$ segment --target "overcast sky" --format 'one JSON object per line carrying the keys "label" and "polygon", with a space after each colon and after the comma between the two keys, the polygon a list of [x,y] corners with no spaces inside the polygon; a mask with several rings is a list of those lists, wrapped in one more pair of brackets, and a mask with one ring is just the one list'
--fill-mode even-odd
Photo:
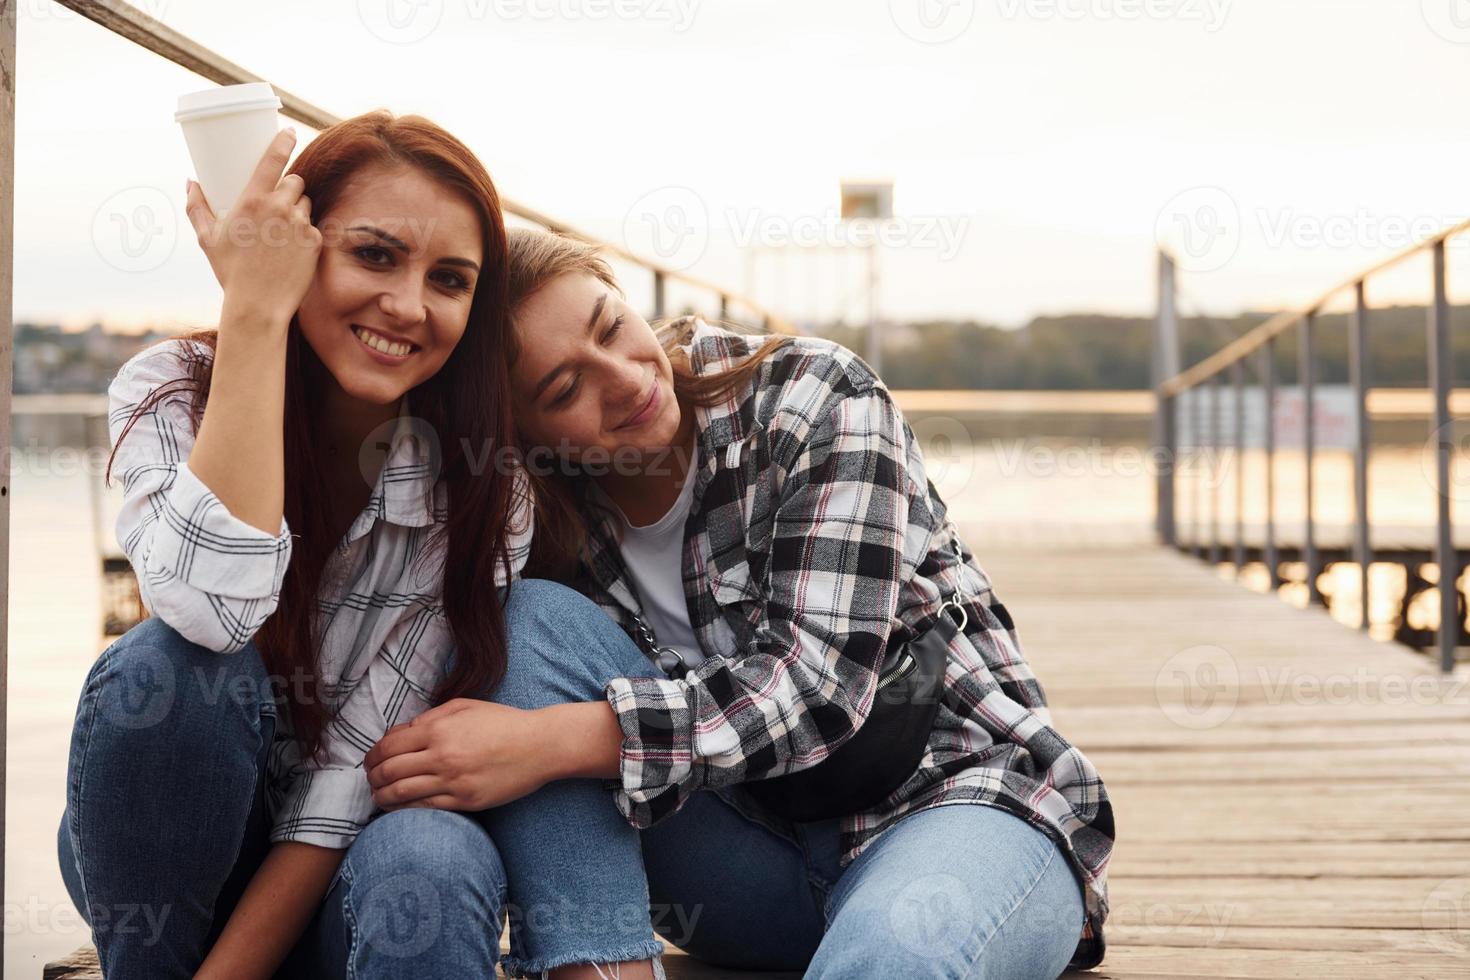
{"label": "overcast sky", "polygon": [[[238,64],[341,116],[381,106],[435,118],[479,152],[504,195],[692,272],[743,289],[795,317],[863,316],[864,243],[835,220],[841,179],[892,179],[896,217],[878,254],[881,312],[890,317],[966,317],[1017,325],[1038,314],[1094,310],[1142,315],[1153,307],[1154,250],[1161,241],[1180,252],[1186,308],[1222,313],[1304,302],[1356,269],[1470,213],[1465,92],[1470,80],[1470,0],[312,0],[138,0],[137,6]],[[19,320],[174,326],[212,321],[220,295],[182,215],[183,179],[193,172],[172,112],[177,95],[209,84],[45,0],[19,0],[15,314]],[[1422,300],[1423,264],[1375,287],[1374,301]],[[1463,246],[1451,258],[1470,273]]]}

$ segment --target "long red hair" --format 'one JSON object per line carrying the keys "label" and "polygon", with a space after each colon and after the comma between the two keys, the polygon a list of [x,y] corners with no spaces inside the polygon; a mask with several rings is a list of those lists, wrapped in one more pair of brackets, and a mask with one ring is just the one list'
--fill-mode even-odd
{"label": "long red hair", "polygon": [[[478,211],[483,237],[483,260],[464,334],[441,370],[410,393],[415,417],[433,426],[442,451],[440,478],[448,487],[448,519],[422,554],[443,556],[443,606],[455,643],[454,667],[434,692],[435,703],[495,688],[504,676],[507,658],[502,601],[493,586],[497,566],[509,573],[508,532],[513,502],[511,478],[482,462],[502,458],[500,448],[515,445],[506,365],[500,351],[508,334],[506,236],[499,196],[485,167],[464,144],[426,118],[379,110],[345,120],[321,133],[303,149],[289,171],[302,176],[316,225],[330,212],[353,173],[368,165],[413,166],[457,193]],[[316,756],[331,712],[317,695],[316,603],[323,569],[335,545],[323,502],[331,491],[317,446],[321,379],[327,370],[304,339],[294,316],[288,333],[284,414],[285,518],[295,538],[278,608],[254,639],[271,677],[285,679],[293,727],[305,757]],[[156,388],[133,413],[117,442],[157,401],[179,392],[192,392],[193,425],[197,434],[210,388],[213,360],[187,345],[181,378]],[[214,351],[217,331],[201,329],[186,336]]]}

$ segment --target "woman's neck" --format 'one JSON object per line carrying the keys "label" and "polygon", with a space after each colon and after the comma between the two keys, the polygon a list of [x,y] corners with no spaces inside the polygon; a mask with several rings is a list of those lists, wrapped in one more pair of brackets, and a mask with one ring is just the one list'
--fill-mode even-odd
{"label": "woman's neck", "polygon": [[[387,452],[363,454],[363,448],[372,433],[399,414],[404,400],[385,405],[367,402],[351,397],[333,381],[326,384],[321,403],[323,426],[321,431],[323,451],[327,454],[328,469],[339,480],[346,474],[360,473],[369,493],[376,482],[378,473],[387,457]],[[364,466],[372,466],[369,473]]]}
{"label": "woman's neck", "polygon": [[624,465],[596,478],[599,488],[613,501],[632,524],[642,526],[657,522],[677,501],[686,479],[690,477],[696,445],[694,412],[683,398],[678,397],[681,420],[671,445],[647,455],[629,471]]}

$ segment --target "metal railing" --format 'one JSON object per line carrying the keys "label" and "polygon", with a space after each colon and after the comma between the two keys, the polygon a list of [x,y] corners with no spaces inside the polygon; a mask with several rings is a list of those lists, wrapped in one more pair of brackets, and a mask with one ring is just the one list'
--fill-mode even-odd
{"label": "metal railing", "polygon": [[[1462,626],[1457,585],[1460,570],[1453,541],[1450,508],[1451,419],[1449,405],[1453,384],[1445,253],[1447,241],[1470,230],[1468,220],[1402,251],[1326,291],[1307,307],[1277,314],[1193,366],[1161,381],[1155,388],[1156,430],[1161,459],[1156,488],[1156,530],[1162,544],[1180,547],[1176,516],[1176,484],[1179,456],[1179,411],[1185,393],[1192,393],[1194,442],[1199,450],[1222,450],[1218,398],[1225,376],[1232,386],[1235,422],[1232,448],[1238,460],[1246,448],[1244,432],[1245,368],[1254,359],[1265,405],[1263,438],[1265,501],[1264,539],[1261,551],[1273,590],[1282,584],[1275,514],[1275,422],[1277,339],[1294,330],[1297,335],[1298,378],[1303,394],[1303,449],[1305,460],[1305,519],[1301,545],[1309,602],[1324,603],[1318,580],[1324,570],[1316,536],[1314,495],[1316,353],[1314,336],[1320,313],[1345,292],[1353,294],[1348,324],[1348,366],[1356,433],[1353,455],[1351,559],[1360,569],[1360,629],[1369,627],[1369,566],[1373,559],[1368,510],[1369,417],[1368,326],[1370,313],[1364,292],[1369,278],[1427,252],[1432,260],[1432,295],[1427,317],[1429,387],[1432,405],[1430,438],[1434,441],[1436,514],[1432,555],[1438,570],[1440,624],[1436,639],[1440,670],[1451,672]],[[1220,562],[1222,547],[1218,524],[1218,481],[1211,481],[1208,533],[1200,534],[1199,480],[1192,482],[1190,551],[1204,559]],[[1159,326],[1176,323],[1173,259],[1161,253]],[[1238,571],[1246,562],[1243,473],[1237,464],[1233,563]]]}
{"label": "metal railing", "polygon": [[[52,0],[65,7],[156,54],[221,85],[268,81],[233,63],[121,0]],[[666,316],[667,283],[678,282],[718,298],[720,318],[728,318],[735,304],[749,312],[766,332],[797,333],[789,322],[748,297],[688,273],[663,266],[616,243],[601,240],[539,210],[502,195],[501,204],[504,212],[556,232],[572,236],[597,245],[612,257],[632,263],[653,275],[653,316]],[[273,84],[282,104],[281,114],[319,131],[340,122],[340,118]]]}

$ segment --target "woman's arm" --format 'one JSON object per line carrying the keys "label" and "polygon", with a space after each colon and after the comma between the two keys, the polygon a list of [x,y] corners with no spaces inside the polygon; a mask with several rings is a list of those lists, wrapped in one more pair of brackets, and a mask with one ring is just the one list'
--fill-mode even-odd
{"label": "woman's arm", "polygon": [[281,530],[284,498],[284,410],[286,342],[291,312],[274,312],[249,300],[236,301],[227,296],[222,312],[209,396],[195,444],[187,460],[192,471],[238,520],[273,535]]}
{"label": "woman's arm", "polygon": [[216,221],[196,184],[190,183],[188,214],[225,294],[213,358],[210,392],[197,434],[188,391],[153,400],[155,391],[187,376],[179,340],[156,346],[128,361],[109,387],[109,421],[125,498],[117,523],[118,539],[133,567],[145,606],[185,637],[209,649],[229,653],[242,649],[275,610],[290,554],[290,536],[282,518],[284,492],[283,429],[286,341],[289,322],[313,277],[322,237],[309,223],[310,205],[298,176],[281,178],[295,135],[283,131],[262,158],[244,195],[223,221]]}
{"label": "woman's arm", "polygon": [[197,980],[248,980],[255,977],[270,980],[312,921],[346,852],[291,841],[275,844],[251,880],[221,934],[195,976]]}
{"label": "woman's arm", "polygon": [[647,827],[679,809],[693,791],[775,776],[816,765],[857,732],[870,708],[896,613],[910,539],[909,500],[914,487],[908,465],[911,437],[887,390],[874,383],[859,389],[846,385],[815,412],[793,412],[770,437],[776,507],[766,565],[762,613],[753,628],[751,648],[736,655],[713,657],[683,680],[637,676],[611,679],[605,692],[623,734],[616,806],[637,827]]}
{"label": "woman's arm", "polygon": [[281,522],[284,496],[283,439],[286,340],[289,323],[312,282],[323,238],[310,222],[310,202],[303,192],[304,182],[297,174],[282,176],[295,140],[294,129],[280,132],[263,155],[240,199],[222,221],[216,218],[198,185],[190,181],[186,211],[225,295],[210,393],[190,463],[196,475],[238,519],[268,533],[276,533]]}

